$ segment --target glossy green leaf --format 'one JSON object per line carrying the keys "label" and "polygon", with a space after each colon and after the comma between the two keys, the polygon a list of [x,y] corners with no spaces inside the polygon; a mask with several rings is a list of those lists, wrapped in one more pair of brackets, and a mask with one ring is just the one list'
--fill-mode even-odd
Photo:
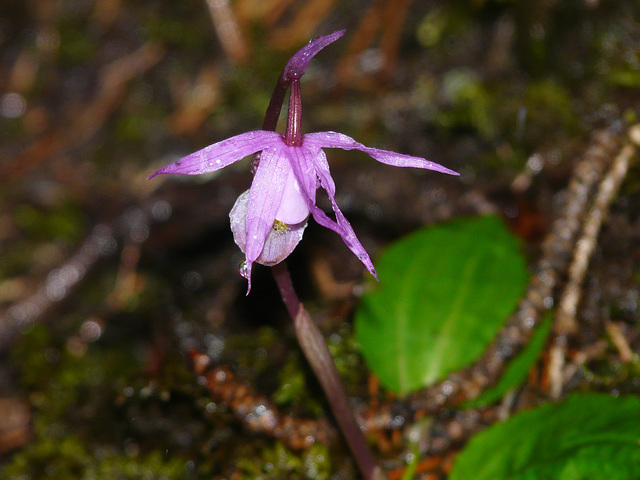
{"label": "glossy green leaf", "polygon": [[501,378],[493,387],[488,389],[475,399],[464,404],[464,408],[485,406],[503,397],[506,393],[520,385],[526,378],[532,365],[534,365],[540,353],[543,349],[546,343],[551,327],[552,319],[552,315],[548,313],[537,328],[526,348],[508,364]]}
{"label": "glossy green leaf", "polygon": [[575,394],[561,404],[546,404],[532,410],[516,415],[504,423],[496,425],[474,437],[458,457],[448,479],[457,480],[635,480],[640,479],[640,399],[633,396],[615,398],[605,394]]}
{"label": "glossy green leaf", "polygon": [[512,237],[500,219],[492,216],[458,220],[449,224],[422,229],[395,243],[376,262],[380,282],[364,296],[355,320],[357,338],[365,358],[385,386],[399,393],[407,393],[431,384],[448,373],[469,363],[479,356],[515,307],[524,290],[528,276],[524,260],[520,254],[518,241]]}

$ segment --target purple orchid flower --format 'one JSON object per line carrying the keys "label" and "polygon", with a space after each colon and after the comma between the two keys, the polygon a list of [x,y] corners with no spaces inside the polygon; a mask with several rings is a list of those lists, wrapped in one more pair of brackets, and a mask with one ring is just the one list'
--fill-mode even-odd
{"label": "purple orchid flower", "polygon": [[[289,255],[301,239],[310,213],[317,223],[338,233],[352,252],[357,256],[377,280],[377,275],[369,256],[335,201],[335,185],[323,148],[339,148],[345,150],[361,150],[379,162],[393,166],[423,168],[453,175],[458,173],[426,159],[368,147],[343,134],[330,131],[302,135],[300,130],[301,118],[300,80],[313,56],[344,34],[344,30],[311,41],[291,58],[278,81],[274,95],[290,86],[289,112],[285,136],[266,128],[275,128],[275,122],[267,116],[265,130],[250,131],[213,144],[155,172],[149,179],[159,174],[181,174],[194,175],[217,171],[249,155],[258,154],[253,182],[249,190],[240,195],[230,213],[231,227],[235,240],[247,257],[240,272],[249,282],[247,294],[251,287],[251,269],[254,262],[269,266],[279,263]],[[316,190],[321,187],[326,191],[336,218],[332,220],[316,204]],[[282,99],[274,116],[277,122]],[[274,103],[273,97],[269,111]]]}

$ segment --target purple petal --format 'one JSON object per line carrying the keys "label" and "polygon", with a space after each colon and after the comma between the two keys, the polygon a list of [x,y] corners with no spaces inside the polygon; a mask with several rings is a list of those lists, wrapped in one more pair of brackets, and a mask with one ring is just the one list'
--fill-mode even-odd
{"label": "purple petal", "polygon": [[275,147],[283,144],[283,137],[276,132],[259,130],[243,133],[208,146],[169,165],[152,174],[149,179],[160,174],[182,174],[193,175],[212,172],[225,167],[247,156],[269,147]]}
{"label": "purple petal", "polygon": [[452,175],[458,175],[460,174],[443,166],[420,157],[416,157],[385,150],[367,147],[348,136],[337,132],[328,131],[307,134],[303,136],[303,145],[307,144],[321,148],[339,148],[345,150],[349,150],[356,149],[366,153],[379,162],[390,165],[400,167],[409,167],[422,168]]}
{"label": "purple petal", "polygon": [[246,261],[249,266],[260,257],[267,237],[273,226],[284,192],[284,184],[291,170],[288,158],[282,154],[282,148],[269,148],[262,151],[260,163],[254,177],[250,190],[247,208],[246,223],[246,243],[245,247]]}
{"label": "purple petal", "polygon": [[[279,230],[271,228],[265,240],[263,248],[260,255],[255,261],[258,263],[269,266],[277,264],[286,258],[294,249],[302,238],[307,223],[305,218],[305,221],[296,225],[288,225],[285,230]],[[240,247],[243,252],[246,252],[246,245],[247,233],[246,228],[247,224],[246,220],[250,194],[249,189],[238,197],[229,215],[230,219],[231,227],[236,244]],[[248,281],[248,292],[251,286],[251,263],[245,261],[241,269],[241,273]]]}
{"label": "purple petal", "polygon": [[335,200],[335,184],[331,176],[326,156],[322,150],[318,149],[315,158],[315,170],[321,185],[326,191],[331,203],[337,222],[332,221],[324,212],[315,206],[311,210],[315,220],[324,227],[332,229],[341,236],[344,242],[365,266],[374,277],[378,279],[375,269],[368,254],[358,239],[349,221],[345,218]]}
{"label": "purple petal", "polygon": [[308,201],[300,186],[292,169],[290,171],[284,185],[284,189],[281,203],[276,214],[276,220],[288,225],[294,225],[305,221],[309,215]]}
{"label": "purple petal", "polygon": [[263,265],[271,266],[281,262],[289,256],[301,240],[307,224],[306,218],[303,222],[293,225],[287,225],[286,230],[279,230],[272,228],[269,233],[260,256],[255,261]]}
{"label": "purple petal", "polygon": [[317,187],[317,178],[315,170],[315,158],[321,150],[317,149],[309,149],[304,147],[294,146],[287,146],[284,150],[289,159],[292,170],[309,206],[315,205],[315,198]]}
{"label": "purple petal", "polygon": [[283,77],[290,79],[299,78],[303,76],[312,58],[324,48],[344,35],[345,30],[340,30],[326,36],[320,36],[313,39],[304,47],[302,48],[292,56],[285,67],[283,73]]}

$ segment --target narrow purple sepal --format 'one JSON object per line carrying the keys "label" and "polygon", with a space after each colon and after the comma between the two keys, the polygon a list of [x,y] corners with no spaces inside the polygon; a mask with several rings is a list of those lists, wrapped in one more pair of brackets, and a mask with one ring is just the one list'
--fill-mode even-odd
{"label": "narrow purple sepal", "polygon": [[328,162],[326,156],[322,150],[318,149],[315,159],[316,174],[320,182],[320,184],[326,191],[332,206],[336,219],[335,223],[325,215],[320,209],[312,210],[312,214],[318,223],[337,232],[351,251],[352,251],[374,277],[378,279],[375,269],[369,255],[357,237],[353,228],[340,209],[335,200],[335,195],[336,191],[334,182],[330,172]]}
{"label": "narrow purple sepal", "polygon": [[337,132],[328,131],[326,132],[317,132],[304,135],[304,143],[321,148],[339,148],[345,150],[350,150],[355,149],[366,153],[379,162],[393,166],[400,167],[411,167],[431,170],[452,175],[458,175],[460,174],[443,166],[420,157],[416,157],[385,150],[367,147],[348,136]]}
{"label": "narrow purple sepal", "polygon": [[[289,156],[294,173],[308,203],[309,210],[317,223],[338,233],[351,251],[358,257],[373,276],[378,278],[372,262],[368,254],[358,239],[351,225],[342,213],[335,201],[335,184],[331,176],[326,156],[320,148],[304,144],[302,147],[287,147],[286,151]],[[332,204],[332,208],[336,216],[336,222],[328,217],[316,204],[316,191],[319,183],[325,190]]]}
{"label": "narrow purple sepal", "polygon": [[284,144],[282,135],[276,132],[260,130],[256,130],[237,135],[208,146],[165,167],[152,174],[149,179],[161,174],[177,174],[194,175],[212,172],[225,167],[247,156],[269,147],[273,147]]}
{"label": "narrow purple sepal", "polygon": [[289,60],[283,71],[283,77],[291,79],[299,78],[303,76],[312,58],[324,48],[338,39],[343,36],[346,30],[340,30],[329,35],[316,37],[292,56]]}

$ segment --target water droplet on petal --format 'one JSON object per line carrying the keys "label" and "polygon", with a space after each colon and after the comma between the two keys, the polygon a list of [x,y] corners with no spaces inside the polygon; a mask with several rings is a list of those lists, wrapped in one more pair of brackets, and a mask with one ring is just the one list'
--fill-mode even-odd
{"label": "water droplet on petal", "polygon": [[245,278],[249,278],[249,268],[247,263],[246,260],[244,260],[240,262],[239,267],[239,274]]}

